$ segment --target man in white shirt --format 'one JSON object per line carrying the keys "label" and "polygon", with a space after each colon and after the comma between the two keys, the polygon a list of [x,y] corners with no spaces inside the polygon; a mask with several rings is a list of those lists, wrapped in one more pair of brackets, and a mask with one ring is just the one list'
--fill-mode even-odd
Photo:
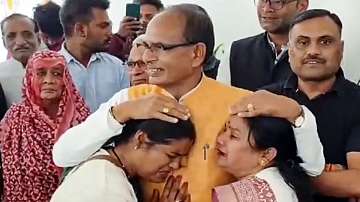
{"label": "man in white shirt", "polygon": [[3,42],[5,47],[8,51],[12,57],[6,61],[0,64],[0,81],[4,91],[8,106],[21,100],[22,92],[21,90],[22,86],[22,81],[25,74],[25,67],[27,63],[28,58],[39,48],[40,40],[38,33],[38,29],[36,24],[33,19],[21,14],[15,13],[5,18],[1,23],[1,29]]}

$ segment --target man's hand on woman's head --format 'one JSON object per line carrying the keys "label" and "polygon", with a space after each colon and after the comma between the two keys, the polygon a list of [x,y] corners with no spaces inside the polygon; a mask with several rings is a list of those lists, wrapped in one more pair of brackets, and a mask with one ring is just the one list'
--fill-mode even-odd
{"label": "man's hand on woman's head", "polygon": [[301,106],[294,100],[290,98],[280,95],[275,94],[265,90],[259,90],[244,98],[243,98],[232,106],[230,108],[230,115],[237,115],[241,117],[247,117],[266,116],[282,118],[286,119],[292,123],[295,123],[296,118],[300,116],[302,112]]}
{"label": "man's hand on woman's head", "polygon": [[114,117],[118,122],[123,123],[131,119],[159,119],[165,121],[176,123],[179,119],[186,120],[190,118],[190,111],[186,106],[179,103],[174,99],[167,96],[154,94],[151,94],[146,96],[133,100],[125,102],[111,108],[111,110]]}

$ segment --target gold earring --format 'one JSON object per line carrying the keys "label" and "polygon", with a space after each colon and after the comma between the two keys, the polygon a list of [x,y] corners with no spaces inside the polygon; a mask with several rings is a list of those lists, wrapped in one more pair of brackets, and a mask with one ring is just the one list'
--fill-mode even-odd
{"label": "gold earring", "polygon": [[266,160],[262,159],[260,162],[260,164],[262,167],[265,166],[266,162]]}

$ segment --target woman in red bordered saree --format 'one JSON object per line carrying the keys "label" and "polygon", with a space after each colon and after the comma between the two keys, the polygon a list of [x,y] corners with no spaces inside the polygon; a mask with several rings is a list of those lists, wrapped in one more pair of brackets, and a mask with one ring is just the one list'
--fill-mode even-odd
{"label": "woman in red bordered saree", "polygon": [[62,170],[54,165],[52,158],[52,149],[55,142],[65,130],[84,121],[89,114],[89,110],[84,101],[80,96],[73,83],[71,77],[67,68],[65,58],[58,53],[53,51],[36,52],[29,60],[26,69],[26,74],[24,79],[23,96],[23,101],[10,107],[1,123],[0,128],[0,136],[4,183],[4,201],[11,202],[27,201],[28,202],[45,202],[50,200],[51,196],[58,186]]}
{"label": "woman in red bordered saree", "polygon": [[297,148],[294,133],[290,123],[284,119],[263,117],[247,118],[247,119],[236,116],[232,116],[226,125],[224,131],[218,136],[217,141],[216,148],[218,152],[218,165],[231,174],[239,181],[226,185],[213,188],[213,201],[216,202],[312,202],[312,191],[309,177],[300,165],[302,161],[297,154]]}

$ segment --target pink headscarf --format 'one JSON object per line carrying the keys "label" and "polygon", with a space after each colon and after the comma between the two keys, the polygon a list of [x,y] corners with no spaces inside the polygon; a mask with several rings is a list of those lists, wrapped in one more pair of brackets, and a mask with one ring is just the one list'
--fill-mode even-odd
{"label": "pink headscarf", "polygon": [[[89,114],[89,109],[73,84],[71,77],[67,68],[65,58],[58,53],[53,51],[45,51],[36,53],[29,59],[24,80],[23,95],[24,100],[20,103],[12,106],[8,111],[1,123],[0,128],[0,134],[1,150],[3,165],[4,187],[4,198],[6,202],[19,201],[40,201],[44,202],[49,201],[59,182],[61,170],[54,165],[52,158],[52,149],[55,142],[65,130],[84,121]],[[41,67],[50,68],[55,65],[60,65],[64,67],[63,79],[64,87],[58,108],[56,119],[52,119],[45,113],[39,97],[39,87],[34,80],[34,75],[37,68]]]}

